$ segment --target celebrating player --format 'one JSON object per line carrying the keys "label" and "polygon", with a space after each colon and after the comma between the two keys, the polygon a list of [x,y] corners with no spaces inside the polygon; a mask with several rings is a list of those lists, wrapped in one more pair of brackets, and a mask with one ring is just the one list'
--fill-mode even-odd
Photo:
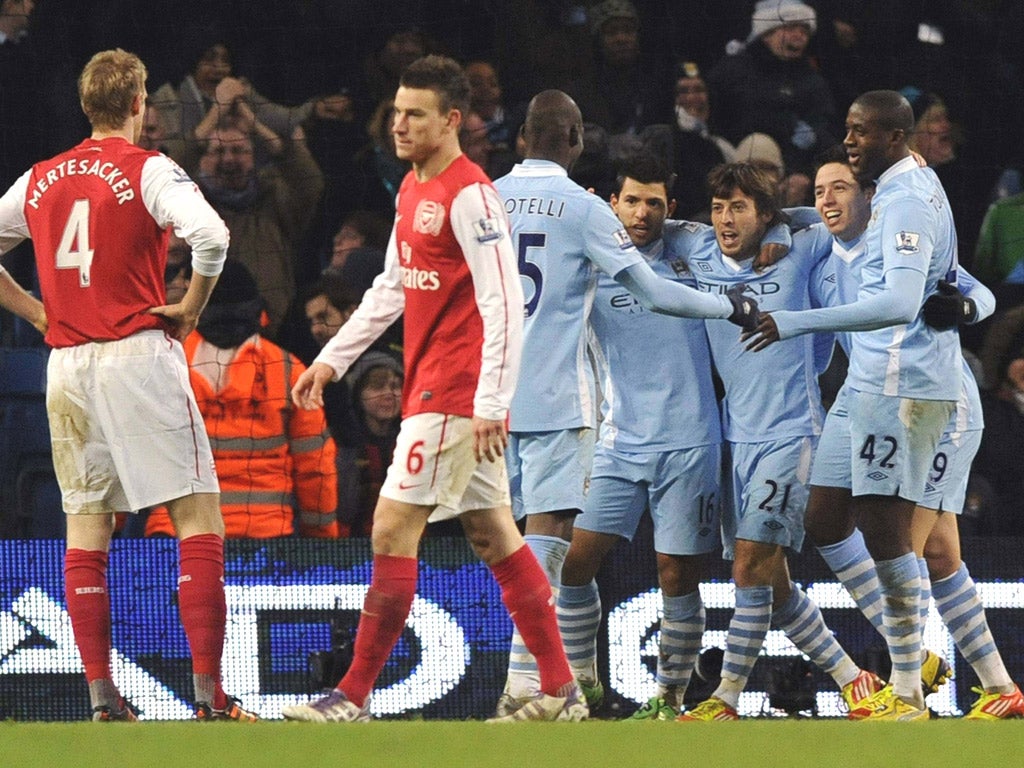
{"label": "celebrating player", "polygon": [[[646,309],[688,317],[723,318],[750,327],[756,314],[757,302],[738,294],[708,295],[655,275],[606,203],[568,178],[568,170],[583,151],[583,119],[575,102],[562,91],[548,90],[536,95],[530,103],[522,133],[526,159],[494,184],[505,200],[526,295],[523,355],[524,371],[512,401],[508,464],[517,516],[526,515],[526,537],[556,592],[576,515],[583,509],[593,447],[594,406],[593,375],[586,351],[586,325],[596,278],[595,267],[625,286]],[[509,712],[536,695],[536,668],[519,635],[513,636],[507,685],[498,705],[499,714]]]}
{"label": "celebrating player", "polygon": [[[790,578],[785,550],[799,550],[803,539],[803,520],[811,460],[823,417],[817,380],[831,350],[831,337],[824,344],[810,336],[775,348],[773,358],[761,360],[746,353],[738,339],[715,324],[706,323],[712,357],[724,385],[723,430],[729,449],[729,467],[721,513],[725,555],[732,559],[736,606],[727,634],[721,681],[712,696],[678,718],[685,721],[737,720],[739,700],[771,625],[783,630],[800,651],[835,680],[848,704],[855,704],[883,686],[876,676],[858,668],[836,641],[813,600]],[[761,299],[762,306],[806,308],[821,302],[816,288],[830,252],[830,238],[823,232],[804,231],[794,234],[790,253],[769,269],[757,272],[751,265],[769,228],[782,222],[771,177],[748,163],[719,166],[709,174],[713,233],[709,243],[691,249],[686,262],[701,289],[721,293],[741,282]],[[666,227],[666,241],[700,232],[700,225]]]}
{"label": "celebrating player", "polygon": [[[1024,698],[1008,674],[990,630],[975,584],[961,559],[957,518],[964,505],[970,467],[979,445],[983,423],[977,384],[965,359],[962,371],[964,389],[934,457],[924,496],[915,511],[913,543],[922,582],[922,623],[926,617],[930,595],[965,659],[974,667],[983,689],[967,717],[971,719],[1001,719],[1024,716]],[[881,595],[873,562],[852,519],[849,462],[844,460],[833,466],[822,460],[814,464],[806,532],[871,623],[884,635]],[[864,257],[864,234],[870,218],[874,183],[857,181],[843,151],[838,156],[826,158],[817,171],[815,186],[816,212],[834,237],[832,263],[835,279],[823,282],[831,304],[855,301],[858,285],[853,264]],[[979,321],[991,314],[995,306],[993,294],[960,267],[957,276],[958,284],[928,298],[922,310],[927,324],[941,328]],[[847,439],[842,449],[822,451],[822,456],[848,455],[848,429],[834,429],[829,422],[848,419],[845,403],[848,392],[844,386],[829,414],[822,440]],[[934,692],[951,672],[942,658],[927,649],[922,654],[921,684],[926,693]],[[846,350],[850,347],[846,334],[838,337]]]}
{"label": "celebrating player", "polygon": [[847,112],[845,144],[850,166],[859,181],[877,180],[870,221],[865,233],[865,256],[851,265],[860,284],[856,302],[795,313],[783,311],[764,316],[749,347],[758,350],[778,340],[813,331],[862,331],[852,335],[848,389],[849,419],[833,427],[849,429],[849,440],[825,439],[818,461],[850,462],[852,504],[869,552],[874,559],[884,606],[883,620],[893,668],[891,683],[852,714],[866,718],[905,721],[928,718],[920,683],[921,670],[920,571],[913,547],[915,507],[921,501],[940,439],[960,397],[962,360],[957,332],[928,327],[920,311],[926,297],[937,293],[939,280],[956,281],[956,235],[948,200],[933,170],[919,167],[906,144],[913,129],[913,113],[905,98],[893,91],[870,91],[858,97]]}

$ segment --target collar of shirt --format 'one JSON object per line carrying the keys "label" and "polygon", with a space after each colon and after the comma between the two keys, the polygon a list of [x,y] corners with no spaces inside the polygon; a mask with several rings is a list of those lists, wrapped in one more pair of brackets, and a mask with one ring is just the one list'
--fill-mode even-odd
{"label": "collar of shirt", "polygon": [[916,160],[912,155],[909,155],[888,168],[879,178],[876,184],[879,187],[900,174],[913,170],[919,167]]}
{"label": "collar of shirt", "polygon": [[864,233],[862,233],[850,241],[844,241],[836,237],[833,243],[833,253],[839,258],[848,264],[858,257],[864,250]]}
{"label": "collar of shirt", "polygon": [[526,159],[514,166],[510,175],[519,176],[568,176],[567,170],[557,163],[548,160],[534,159]]}
{"label": "collar of shirt", "polygon": [[660,259],[665,251],[663,238],[659,238],[642,247],[636,247],[649,263],[654,262]]}

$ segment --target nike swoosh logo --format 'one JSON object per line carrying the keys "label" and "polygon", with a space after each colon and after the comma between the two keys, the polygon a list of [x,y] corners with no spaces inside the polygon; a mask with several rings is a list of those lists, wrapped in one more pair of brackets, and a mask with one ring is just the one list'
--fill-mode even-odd
{"label": "nike swoosh logo", "polygon": [[398,486],[400,490],[408,490],[422,485],[422,483],[417,483],[407,484],[403,481],[401,481]]}

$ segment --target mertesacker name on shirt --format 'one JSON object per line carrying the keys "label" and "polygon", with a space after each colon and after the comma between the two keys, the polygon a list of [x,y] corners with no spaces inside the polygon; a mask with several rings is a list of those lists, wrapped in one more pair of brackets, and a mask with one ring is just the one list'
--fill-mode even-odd
{"label": "mertesacker name on shirt", "polygon": [[37,210],[40,199],[46,191],[58,181],[71,175],[93,175],[99,177],[108,184],[116,196],[119,205],[134,199],[135,193],[124,173],[111,162],[107,161],[83,159],[70,159],[57,164],[36,181],[27,204]]}

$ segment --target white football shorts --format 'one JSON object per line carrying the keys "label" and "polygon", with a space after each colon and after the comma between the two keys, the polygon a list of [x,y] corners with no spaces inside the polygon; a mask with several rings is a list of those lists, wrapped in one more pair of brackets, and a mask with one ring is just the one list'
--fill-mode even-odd
{"label": "white football shorts", "polygon": [[206,430],[191,388],[183,347],[161,331],[142,331],[122,340],[89,343],[51,351],[47,371],[47,406],[55,471],[66,514],[98,514],[116,511],[135,511],[199,492],[216,494],[219,488]]}

